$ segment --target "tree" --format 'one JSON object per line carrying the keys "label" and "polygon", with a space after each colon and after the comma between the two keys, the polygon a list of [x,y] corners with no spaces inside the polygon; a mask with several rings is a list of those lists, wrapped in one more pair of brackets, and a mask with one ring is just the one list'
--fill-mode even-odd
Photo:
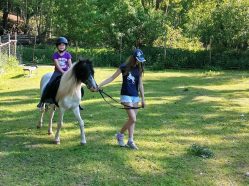
{"label": "tree", "polygon": [[224,0],[224,2],[222,1],[211,0],[198,3],[194,6],[190,10],[187,14],[188,18],[184,26],[186,33],[190,38],[195,36],[199,37],[204,44],[208,45],[210,41],[210,38],[213,38],[213,47],[218,48],[225,48],[229,49],[236,48],[247,48],[248,44],[249,32],[249,21],[248,17],[249,7],[249,2],[247,1],[234,0],[228,1]]}
{"label": "tree", "polygon": [[73,40],[77,40],[86,46],[99,46],[112,47],[118,49],[120,48],[120,43],[121,39],[124,47],[136,46],[137,41],[144,41],[145,44],[151,44],[158,36],[158,31],[160,28],[161,17],[160,13],[149,11],[145,12],[140,2],[141,1],[115,0],[106,0],[104,4],[101,0],[92,1],[74,1],[62,0],[57,3],[55,24],[56,25],[55,30],[56,34],[65,34]]}
{"label": "tree", "polygon": [[231,1],[221,5],[216,8],[212,15],[213,25],[213,30],[214,44],[216,44],[216,47],[228,48],[245,49],[248,47],[249,41],[249,8],[248,4],[249,5],[246,1],[242,2],[238,1]]}
{"label": "tree", "polygon": [[0,5],[1,8],[3,12],[2,21],[2,28],[0,32],[2,33],[0,34],[5,34],[7,32],[8,26],[8,18],[9,12],[12,6],[12,1],[10,0],[3,0]]}

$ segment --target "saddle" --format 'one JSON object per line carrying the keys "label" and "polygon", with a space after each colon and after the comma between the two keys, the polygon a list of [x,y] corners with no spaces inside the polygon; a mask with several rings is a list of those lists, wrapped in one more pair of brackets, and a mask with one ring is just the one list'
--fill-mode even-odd
{"label": "saddle", "polygon": [[[54,104],[58,107],[59,107],[57,100],[56,102],[56,97],[59,87],[62,75],[57,76],[54,80],[53,80],[48,83],[45,88],[42,95],[41,100],[39,104],[36,106],[40,108],[43,103]],[[82,86],[81,88],[81,97],[85,96],[84,95],[84,90]],[[80,110],[84,110],[83,109],[80,105]]]}
{"label": "saddle", "polygon": [[58,102],[56,102],[56,96],[60,83],[60,82],[62,75],[58,76],[54,79],[55,80],[49,82],[45,88],[41,99],[43,103],[56,104],[54,105],[58,106]]}

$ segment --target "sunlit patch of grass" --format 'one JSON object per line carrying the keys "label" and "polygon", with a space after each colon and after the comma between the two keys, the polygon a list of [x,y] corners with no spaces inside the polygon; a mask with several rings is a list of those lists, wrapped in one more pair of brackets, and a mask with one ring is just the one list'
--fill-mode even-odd
{"label": "sunlit patch of grass", "polygon": [[219,97],[215,97],[203,96],[197,96],[192,100],[195,101],[202,103],[203,103],[207,102],[205,103],[210,102],[217,102],[218,103],[224,101],[224,98]]}

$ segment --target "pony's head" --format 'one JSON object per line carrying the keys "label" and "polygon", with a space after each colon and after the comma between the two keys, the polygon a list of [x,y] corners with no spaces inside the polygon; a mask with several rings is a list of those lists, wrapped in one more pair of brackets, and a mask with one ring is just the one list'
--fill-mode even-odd
{"label": "pony's head", "polygon": [[86,84],[87,88],[93,91],[97,89],[97,85],[95,80],[94,79],[94,72],[92,62],[88,59],[80,58],[78,62],[77,62],[73,68],[73,72],[75,75],[76,81],[79,82],[84,82],[82,83]]}

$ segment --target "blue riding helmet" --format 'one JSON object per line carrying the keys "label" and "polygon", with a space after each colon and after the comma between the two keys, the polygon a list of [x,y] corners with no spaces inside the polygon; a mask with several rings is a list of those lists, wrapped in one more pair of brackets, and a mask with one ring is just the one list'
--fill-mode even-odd
{"label": "blue riding helmet", "polygon": [[56,46],[60,45],[62,43],[66,45],[68,45],[68,40],[64,37],[59,37],[56,42]]}

